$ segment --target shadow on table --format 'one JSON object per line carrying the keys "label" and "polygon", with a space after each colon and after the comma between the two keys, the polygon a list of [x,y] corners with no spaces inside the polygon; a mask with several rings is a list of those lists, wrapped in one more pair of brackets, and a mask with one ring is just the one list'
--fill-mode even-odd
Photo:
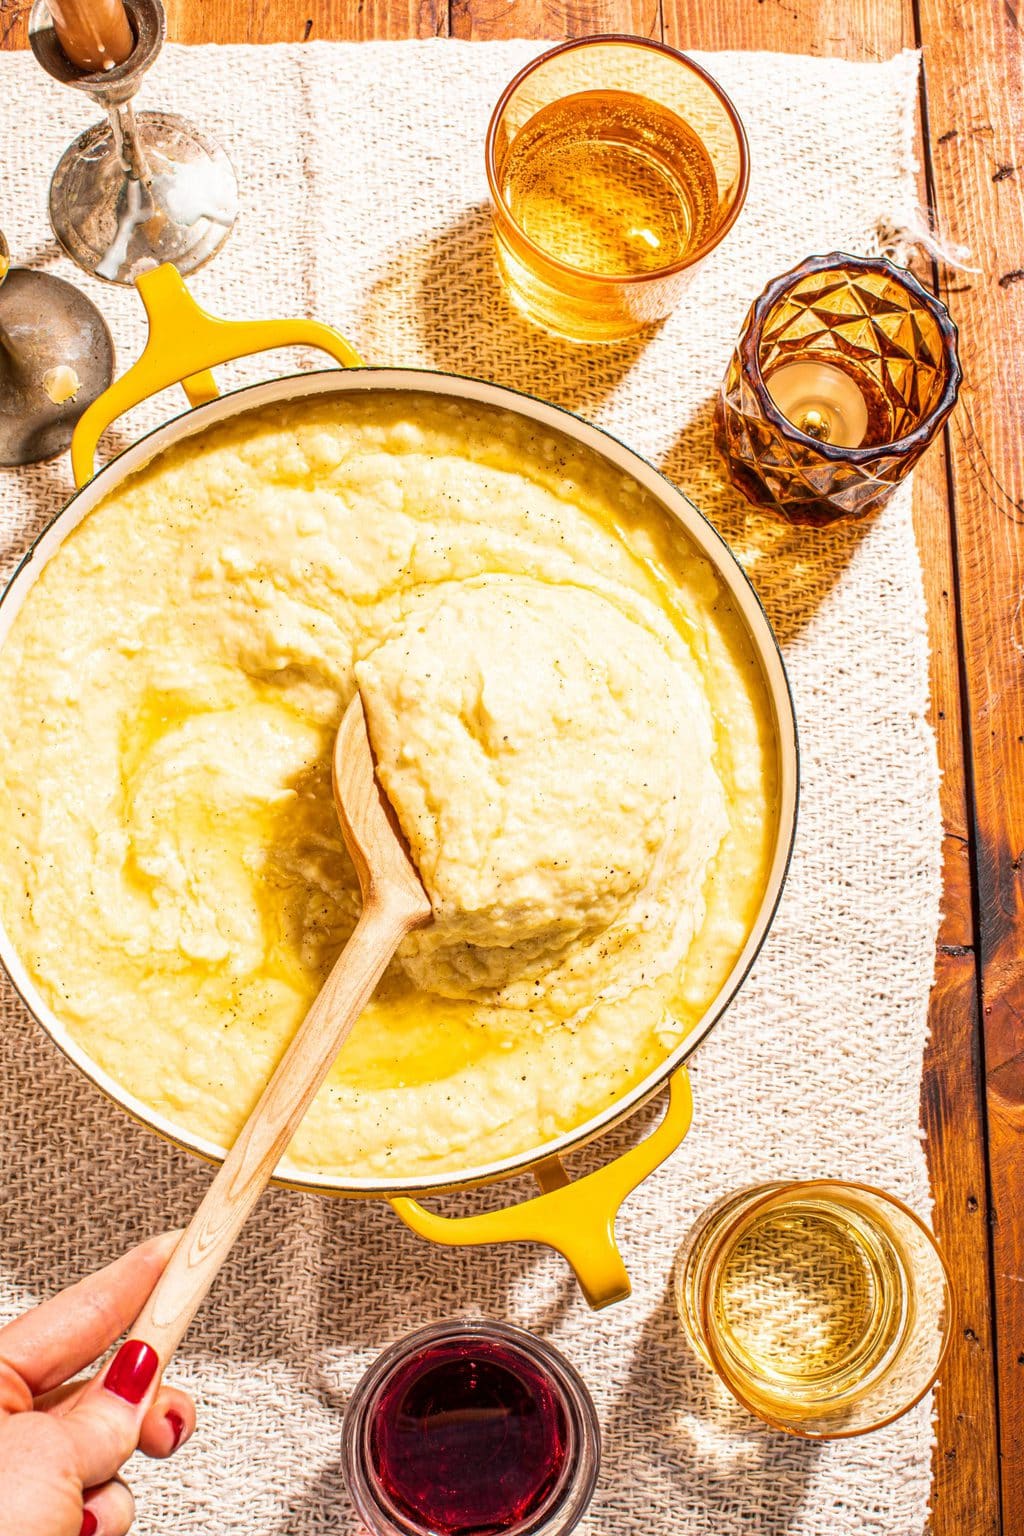
{"label": "shadow on table", "polygon": [[63,249],[55,238],[45,238],[33,246],[17,247],[10,252],[11,265],[19,267],[26,267],[42,270],[52,266],[64,256]]}
{"label": "shadow on table", "polygon": [[529,322],[512,306],[495,266],[489,207],[481,205],[467,208],[457,220],[434,237],[402,249],[370,291],[360,326],[362,349],[369,364],[408,365],[411,353],[423,366],[474,376],[522,390],[586,415],[591,414],[635,362],[654,333],[653,327],[618,344],[583,346],[555,337]]}
{"label": "shadow on table", "polygon": [[[414,360],[421,366],[475,376],[520,389],[591,418],[616,389],[658,331],[656,327],[610,346],[582,346],[551,336],[521,316],[511,304],[495,266],[488,206],[472,206],[436,236],[399,252],[369,293],[360,325],[361,345],[368,362],[398,366]],[[841,577],[874,520],[843,521],[825,530],[793,527],[771,513],[753,507],[728,483],[712,439],[713,399],[706,400],[684,426],[659,466],[710,519],[748,571],[783,645],[800,632]]]}
{"label": "shadow on table", "polygon": [[[490,1250],[440,1250],[409,1232],[382,1201],[335,1199],[277,1189],[268,1191],[234,1247],[180,1354],[276,1359],[287,1364],[333,1408],[346,1396],[309,1379],[310,1363],[320,1347],[357,1345],[370,1358],[407,1328],[473,1309],[514,1316],[542,1250],[519,1245]],[[5,1275],[32,1295],[49,1295],[151,1234],[187,1222],[210,1182],[212,1169],[130,1120],[69,1065],[5,983],[0,988],[0,1142],[3,1146],[0,1227]],[[522,1320],[542,1329],[553,1329],[575,1293],[567,1268],[543,1309]],[[512,1185],[458,1197],[466,1210],[514,1199]],[[521,1199],[533,1181],[519,1181]]]}
{"label": "shadow on table", "polygon": [[73,487],[67,455],[62,456],[30,467],[0,468],[0,497],[4,497],[7,484],[18,489],[19,496],[26,496],[31,504],[27,515],[19,515],[15,524],[5,527],[0,534],[0,585],[5,584],[28,548],[59,511],[71,494]]}
{"label": "shadow on table", "polygon": [[777,1433],[743,1410],[690,1348],[681,1333],[670,1285],[637,1341],[613,1411],[603,1426],[603,1471],[591,1515],[594,1531],[643,1530],[643,1510],[663,1506],[667,1486],[679,1515],[675,1530],[713,1533],[717,1536],[745,1536],[755,1528],[781,1536],[790,1530],[821,1455],[821,1446]]}
{"label": "shadow on table", "polygon": [[874,517],[841,521],[823,529],[793,526],[774,514],[755,507],[731,486],[713,441],[714,398],[706,400],[682,430],[658,467],[691,499],[717,529],[745,569],[754,586],[783,647],[800,633],[837,585],[875,521]]}
{"label": "shadow on table", "polygon": [[[652,1513],[664,1509],[667,1494],[678,1518],[672,1530],[708,1532],[718,1536],[746,1536],[755,1528],[781,1536],[791,1530],[821,1455],[821,1445],[774,1432],[743,1410],[682,1340],[671,1295],[668,1289],[639,1337],[626,1375],[617,1386],[615,1405],[602,1424],[602,1470],[586,1529],[598,1532],[653,1530]],[[357,1531],[339,1463],[331,1463],[312,1478],[295,1507],[276,1529],[273,1536],[313,1536],[326,1529]],[[593,1318],[595,1330],[615,1326],[614,1319]]]}

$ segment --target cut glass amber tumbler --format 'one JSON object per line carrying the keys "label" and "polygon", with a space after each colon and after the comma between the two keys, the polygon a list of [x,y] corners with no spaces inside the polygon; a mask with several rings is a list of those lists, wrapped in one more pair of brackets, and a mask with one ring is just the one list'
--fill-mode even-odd
{"label": "cut glass amber tumbler", "polygon": [[[957,355],[957,330],[945,307],[904,270],[883,259],[834,253],[810,258],[771,282],[754,302],[734,350],[715,408],[715,440],[733,482],[756,505],[775,510],[790,522],[817,525],[876,512],[916,462],[954,408],[962,375]],[[772,394],[772,377],[796,362],[843,373],[862,395],[867,422],[860,445],[849,447],[823,437],[819,412],[805,409],[795,422],[782,413]]]}

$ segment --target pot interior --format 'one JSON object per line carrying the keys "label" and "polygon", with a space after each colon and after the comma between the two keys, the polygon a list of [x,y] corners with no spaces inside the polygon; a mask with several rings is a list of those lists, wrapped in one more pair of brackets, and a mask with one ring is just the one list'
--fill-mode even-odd
{"label": "pot interior", "polygon": [[[689,542],[711,565],[744,629],[759,672],[773,739],[774,819],[761,896],[743,942],[721,986],[681,1040],[648,1073],[583,1123],[512,1156],[486,1160],[466,1159],[466,1165],[437,1174],[353,1177],[304,1166],[281,1165],[281,1179],[293,1186],[336,1193],[391,1194],[474,1184],[520,1171],[541,1158],[556,1155],[601,1133],[642,1105],[693,1052],[735,995],[763,942],[781,893],[794,833],[797,789],[796,729],[785,671],[770,625],[749,582],[723,541],[693,505],[654,469],[612,437],[553,406],[504,388],[454,376],[393,369],[367,369],[343,374],[335,370],[270,381],[221,398],[172,421],[129,448],[97,475],[52,523],[26,557],[0,602],[0,648],[36,580],[61,544],[101,501],[165,450],[239,416],[265,407],[403,392],[498,409],[539,430],[561,434],[637,484],[683,529]],[[95,1084],[143,1124],[200,1155],[217,1161],[224,1148],[151,1107],[128,1091],[87,1052],[43,996],[7,932],[0,930],[0,952],[23,1000],[62,1050]]]}

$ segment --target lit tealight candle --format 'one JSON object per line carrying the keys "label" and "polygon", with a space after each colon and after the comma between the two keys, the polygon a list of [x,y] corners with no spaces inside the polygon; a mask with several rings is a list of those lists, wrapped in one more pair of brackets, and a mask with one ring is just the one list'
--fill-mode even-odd
{"label": "lit tealight candle", "polygon": [[836,447],[855,448],[862,444],[868,428],[868,405],[855,380],[842,370],[823,361],[805,360],[785,364],[773,371],[765,380],[768,391],[778,409],[801,432]]}
{"label": "lit tealight candle", "polygon": [[93,73],[112,68],[126,60],[133,51],[135,39],[122,0],[47,0],[58,41],[69,61],[84,72]]}

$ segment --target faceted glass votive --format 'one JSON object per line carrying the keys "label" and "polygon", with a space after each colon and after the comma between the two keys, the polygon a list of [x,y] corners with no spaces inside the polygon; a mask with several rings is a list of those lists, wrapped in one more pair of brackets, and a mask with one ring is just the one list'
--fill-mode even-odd
{"label": "faceted glass votive", "polygon": [[935,1382],[951,1336],[955,1310],[948,1272],[932,1235],[916,1215],[898,1199],[865,1185],[827,1180],[755,1185],[725,1197],[702,1216],[683,1244],[676,1288],[679,1317],[694,1348],[742,1405],[777,1429],[805,1438],[845,1438],[879,1428],[912,1408]]}
{"label": "faceted glass votive", "polygon": [[748,159],[744,129],[727,95],[701,67],[676,50],[644,38],[612,35],[574,40],[551,49],[521,70],[500,96],[488,129],[485,154],[499,270],[515,307],[549,331],[577,342],[613,342],[669,315],[696,265],[722,241],[740,213],[747,189]]}
{"label": "faceted glass votive", "polygon": [[945,307],[904,270],[886,260],[835,253],[810,258],[768,285],[752,306],[733,353],[715,408],[715,441],[734,483],[755,505],[772,509],[794,524],[823,525],[842,518],[866,516],[881,507],[944,424],[956,401],[962,374],[956,351],[957,330]]}

